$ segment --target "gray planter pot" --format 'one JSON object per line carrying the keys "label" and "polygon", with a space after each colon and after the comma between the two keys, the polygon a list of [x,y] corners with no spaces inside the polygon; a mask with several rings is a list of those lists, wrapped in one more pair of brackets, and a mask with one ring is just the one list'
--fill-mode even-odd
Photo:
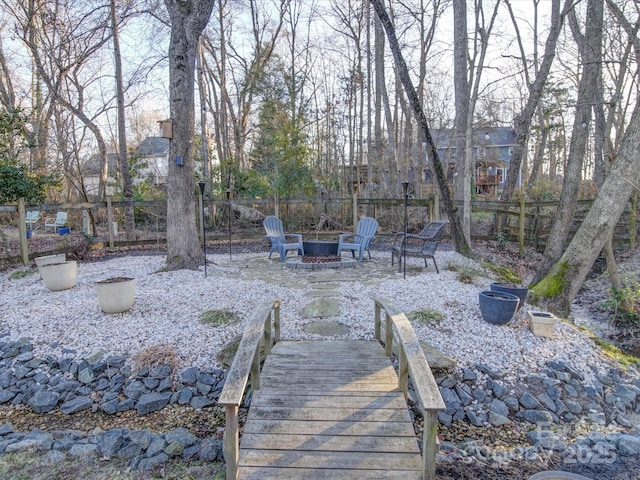
{"label": "gray planter pot", "polygon": [[519,297],[508,293],[492,291],[483,291],[479,293],[479,306],[483,319],[489,323],[497,325],[503,325],[509,322],[515,313],[519,304]]}

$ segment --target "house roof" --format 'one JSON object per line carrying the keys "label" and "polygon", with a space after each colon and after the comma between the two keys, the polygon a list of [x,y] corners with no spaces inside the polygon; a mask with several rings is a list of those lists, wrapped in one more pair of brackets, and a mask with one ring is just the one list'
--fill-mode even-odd
{"label": "house roof", "polygon": [[167,153],[169,149],[170,143],[169,138],[159,137],[146,137],[136,148],[136,153],[142,154],[144,156],[161,156]]}
{"label": "house roof", "polygon": [[[516,133],[511,127],[485,127],[474,129],[472,143],[473,146],[516,146]],[[455,129],[435,129],[431,131],[433,139],[438,149],[445,149],[455,147]]]}
{"label": "house roof", "polygon": [[[161,137],[146,137],[134,150],[137,155],[144,157],[154,157],[166,155],[169,149],[169,139]],[[81,171],[82,175],[100,175],[101,157],[97,154],[93,154],[90,158],[83,163],[81,167]],[[111,176],[115,175],[119,168],[118,163],[118,156],[115,152],[107,154],[108,166],[108,171]]]}

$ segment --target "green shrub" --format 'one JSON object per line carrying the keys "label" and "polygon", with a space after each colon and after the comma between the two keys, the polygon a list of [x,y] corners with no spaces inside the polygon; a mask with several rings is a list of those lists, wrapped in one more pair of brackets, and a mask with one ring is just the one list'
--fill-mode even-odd
{"label": "green shrub", "polygon": [[215,326],[222,326],[234,324],[239,322],[239,318],[237,314],[228,310],[224,309],[218,310],[212,310],[206,311],[201,314],[199,318],[199,323]]}
{"label": "green shrub", "polygon": [[431,324],[439,322],[445,318],[444,314],[436,310],[429,308],[424,309],[420,310],[409,313],[407,317],[411,322],[413,322],[425,325]]}

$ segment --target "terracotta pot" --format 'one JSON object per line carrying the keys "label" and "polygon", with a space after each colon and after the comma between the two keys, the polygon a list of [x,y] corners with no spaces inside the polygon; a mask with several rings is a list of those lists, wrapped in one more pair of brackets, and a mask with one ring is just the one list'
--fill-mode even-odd
{"label": "terracotta pot", "polygon": [[52,291],[58,291],[68,289],[74,287],[76,282],[77,265],[77,261],[65,261],[60,263],[51,263],[43,265],[39,269],[41,277],[47,287]]}
{"label": "terracotta pot", "polygon": [[492,291],[483,291],[479,293],[479,306],[483,319],[489,323],[497,325],[502,325],[507,323],[511,320],[517,309],[520,299],[516,296],[508,293]]}
{"label": "terracotta pot", "polygon": [[99,306],[102,311],[106,313],[121,313],[130,309],[134,303],[136,279],[125,277],[115,277],[96,282],[94,283],[94,287],[97,297]]}

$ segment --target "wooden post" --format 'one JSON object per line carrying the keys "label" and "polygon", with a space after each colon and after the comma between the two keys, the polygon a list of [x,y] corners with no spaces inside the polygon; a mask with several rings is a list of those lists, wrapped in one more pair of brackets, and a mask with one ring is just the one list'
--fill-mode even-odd
{"label": "wooden post", "polygon": [[357,192],[354,191],[353,196],[353,203],[352,207],[353,211],[353,231],[355,234],[357,225],[358,217],[358,207],[357,196]]}
{"label": "wooden post", "polygon": [[29,262],[28,245],[26,234],[26,210],[24,198],[18,198],[18,213],[19,239],[21,259],[23,264],[27,266]]}
{"label": "wooden post", "polygon": [[438,191],[434,191],[434,204],[433,208],[434,212],[434,221],[440,221],[440,216],[439,197],[439,193]]}
{"label": "wooden post", "polygon": [[254,355],[250,373],[251,377],[251,388],[253,392],[254,392],[260,389],[260,358],[261,342],[258,342]]}
{"label": "wooden post", "polygon": [[423,413],[424,422],[423,429],[423,480],[435,480],[436,461],[436,457],[439,447],[437,436],[438,421],[437,420],[437,412],[426,410]]}
{"label": "wooden post", "polygon": [[280,328],[280,303],[279,301],[274,304],[273,310],[274,320],[274,343],[276,343],[280,342],[281,337]]}
{"label": "wooden post", "polygon": [[525,211],[526,201],[524,192],[520,192],[520,200],[519,223],[519,230],[518,234],[519,240],[519,257],[522,258],[524,257],[525,237]]}
{"label": "wooden post", "polygon": [[400,391],[404,394],[405,400],[408,395],[408,380],[409,368],[406,354],[404,349],[404,345],[399,342],[398,351],[399,349],[398,368],[398,387]]}
{"label": "wooden post", "polygon": [[271,315],[269,315],[265,321],[264,328],[264,343],[265,359],[271,352],[271,342],[272,344],[271,338],[272,328]]}
{"label": "wooden post", "polygon": [[238,476],[239,450],[239,433],[238,410],[238,406],[234,405],[227,405],[225,408],[226,420],[225,431],[223,437],[223,451],[226,464],[226,480],[236,480]]}
{"label": "wooden post", "polygon": [[374,329],[374,334],[375,338],[377,341],[381,341],[381,308],[380,306],[376,301],[375,306]]}
{"label": "wooden post", "polygon": [[114,249],[114,242],[112,225],[113,221],[113,209],[111,201],[112,199],[111,195],[106,196],[107,210],[107,217],[108,229],[109,247],[110,251]]}
{"label": "wooden post", "polygon": [[386,317],[385,330],[385,353],[388,357],[392,357],[393,333],[393,329],[391,317],[385,310]]}

